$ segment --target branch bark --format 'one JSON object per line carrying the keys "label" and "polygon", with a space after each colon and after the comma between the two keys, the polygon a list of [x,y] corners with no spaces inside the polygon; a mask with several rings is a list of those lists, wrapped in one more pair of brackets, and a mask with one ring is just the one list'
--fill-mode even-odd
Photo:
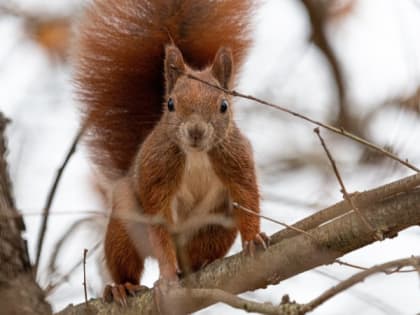
{"label": "branch bark", "polygon": [[[230,293],[236,294],[247,291],[254,290],[278,283],[283,280],[321,265],[333,263],[338,257],[376,241],[375,232],[368,229],[358,215],[348,207],[348,203],[343,201],[346,205],[341,212],[336,213],[336,217],[327,216],[325,221],[315,220],[317,224],[306,230],[312,237],[294,231],[284,230],[274,234],[272,238],[273,242],[266,251],[261,251],[254,258],[245,256],[241,253],[216,261],[202,270],[189,276],[181,282],[183,286],[193,288],[210,288],[221,289]],[[358,207],[375,228],[383,233],[385,238],[394,237],[403,229],[420,224],[420,188],[418,188],[418,176],[415,175],[370,191],[357,194]],[[99,299],[90,301],[90,314],[136,314],[141,310],[141,314],[156,314],[157,310],[153,298],[153,292],[150,290],[136,298],[129,299],[129,306],[123,310],[115,304],[105,304]],[[212,304],[202,299],[195,299],[187,294],[179,294],[179,290],[169,290],[166,296],[165,302],[171,309],[172,313],[181,313],[192,312]],[[85,304],[70,306],[58,314],[62,315],[72,315],[87,314]],[[306,222],[312,221],[306,218]]]}

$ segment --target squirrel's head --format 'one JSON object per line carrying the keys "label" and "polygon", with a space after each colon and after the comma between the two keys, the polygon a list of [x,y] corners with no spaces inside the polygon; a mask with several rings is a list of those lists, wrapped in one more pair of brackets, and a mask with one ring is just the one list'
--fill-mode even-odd
{"label": "squirrel's head", "polygon": [[190,74],[205,81],[226,89],[230,89],[233,73],[233,63],[231,50],[224,48],[220,48],[215,56],[213,64],[202,70],[196,71],[185,64],[182,54],[178,48],[170,44],[166,49],[165,62],[164,66],[165,72],[166,89],[164,107],[164,112],[161,123],[166,124],[167,133],[171,140],[175,142],[185,151],[208,151],[223,140],[230,130],[232,119],[231,97],[221,90],[190,78],[185,74]]}

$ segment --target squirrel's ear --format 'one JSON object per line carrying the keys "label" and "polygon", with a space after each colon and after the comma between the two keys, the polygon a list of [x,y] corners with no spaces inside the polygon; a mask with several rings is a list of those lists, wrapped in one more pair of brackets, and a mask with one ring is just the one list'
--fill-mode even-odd
{"label": "squirrel's ear", "polygon": [[211,71],[213,75],[219,82],[223,88],[228,89],[230,85],[232,79],[233,69],[233,59],[231,50],[227,48],[221,47],[218,51],[215,57]]}
{"label": "squirrel's ear", "polygon": [[174,45],[167,45],[165,51],[165,62],[164,66],[166,86],[166,93],[170,93],[175,85],[177,79],[182,75],[185,70],[184,60],[181,51]]}

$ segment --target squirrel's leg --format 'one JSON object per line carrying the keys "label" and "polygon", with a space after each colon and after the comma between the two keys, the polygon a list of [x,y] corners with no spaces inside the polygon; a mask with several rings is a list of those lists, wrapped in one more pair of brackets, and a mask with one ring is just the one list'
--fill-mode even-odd
{"label": "squirrel's leg", "polygon": [[150,226],[149,229],[149,237],[154,257],[157,259],[159,265],[160,275],[160,279],[166,281],[174,281],[178,279],[178,266],[176,256],[175,246],[172,238],[170,234],[164,226]]}
{"label": "squirrel's leg", "polygon": [[191,271],[196,271],[202,268],[208,264],[219,258],[224,257],[232,245],[237,235],[237,229],[227,229],[219,225],[210,225],[200,229],[185,246],[185,251],[187,255],[188,263]]}
{"label": "squirrel's leg", "polygon": [[[256,247],[260,247],[267,248],[269,242],[269,238],[265,233],[260,231],[260,219],[259,214],[260,210],[259,205],[259,197],[258,188],[255,180],[241,183],[239,181],[231,186],[231,196],[234,203],[236,203],[233,210],[235,221],[241,235],[243,250],[248,254],[252,256],[254,254]],[[256,212],[254,214],[249,212]]]}
{"label": "squirrel's leg", "polygon": [[[259,214],[260,210],[259,203],[260,199],[256,176],[256,172],[252,154],[252,149],[248,140],[242,136],[239,130],[234,128],[225,146],[222,150],[215,150],[209,153],[216,173],[228,189],[231,201],[233,204],[233,216],[237,227],[241,235],[244,251],[252,255],[256,246],[267,247],[269,239],[265,234],[260,232],[260,219]],[[246,211],[240,208],[243,207],[255,213],[255,214]],[[229,145],[231,143],[236,145]],[[234,206],[236,202],[237,206]]]}
{"label": "squirrel's leg", "polygon": [[147,246],[146,227],[135,220],[135,215],[139,213],[140,208],[129,180],[124,178],[118,182],[115,187],[112,196],[112,210],[111,217],[108,224],[105,240],[105,260],[115,285],[111,286],[106,286],[104,293],[104,299],[108,301],[116,300],[120,304],[126,304],[127,293],[133,295],[142,288],[139,284],[140,277],[143,269]]}
{"label": "squirrel's leg", "polygon": [[153,290],[153,297],[159,314],[170,314],[174,312],[174,309],[170,310],[166,309],[165,296],[170,292],[171,288],[179,286],[178,277],[178,273],[179,271],[176,256],[175,246],[174,245],[173,240],[170,234],[164,226],[149,226],[149,237],[154,257],[157,259],[159,265],[160,275],[159,279],[155,282]]}

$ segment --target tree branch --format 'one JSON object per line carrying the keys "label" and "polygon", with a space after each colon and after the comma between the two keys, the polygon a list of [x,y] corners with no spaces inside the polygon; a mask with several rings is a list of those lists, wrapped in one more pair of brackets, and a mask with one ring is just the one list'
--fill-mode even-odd
{"label": "tree branch", "polygon": [[[189,276],[181,282],[183,286],[191,288],[221,289],[230,293],[234,294],[266,287],[315,267],[334,262],[338,257],[376,241],[375,232],[367,229],[358,215],[349,209],[348,202],[344,201],[347,211],[327,220],[323,224],[312,229],[305,229],[312,237],[293,231],[286,233],[281,231],[273,235],[272,243],[266,251],[259,252],[254,258],[245,256],[241,253],[216,261],[200,271]],[[400,231],[408,227],[420,224],[420,191],[417,187],[419,178],[413,176],[364,193],[356,194],[359,209],[373,225],[383,233],[384,237],[394,237]],[[153,292],[149,290],[140,297],[129,299],[129,307],[122,309],[117,304],[105,304],[100,300],[91,300],[90,307],[94,314],[136,314],[141,308],[142,314],[155,314],[157,310],[154,305]],[[209,305],[208,300],[188,298],[184,300],[177,295],[176,305],[170,304],[172,310],[178,309],[179,313],[192,312]],[[60,315],[77,314],[86,314],[84,305],[71,306],[59,313]],[[170,295],[177,290],[169,291],[167,301],[174,302]],[[370,200],[368,203],[360,202]],[[410,185],[411,189],[405,190]]]}
{"label": "tree branch", "polygon": [[419,264],[419,257],[411,257],[409,258],[399,259],[375,266],[364,271],[358,273],[341,282],[335,286],[329,289],[322,294],[318,297],[306,304],[301,308],[301,312],[304,313],[309,312],[319,306],[326,301],[330,299],[354,285],[363,281],[368,277],[376,273],[383,272],[390,274],[389,270],[394,268],[398,270],[406,266],[413,266],[418,268]]}
{"label": "tree branch", "polygon": [[3,137],[3,134],[8,120],[0,112],[0,216],[12,217],[14,219],[0,220],[0,304],[2,314],[43,315],[51,314],[51,309],[44,299],[44,294],[37,284],[31,271],[27,249],[26,242],[21,235],[25,228],[22,218],[15,206],[12,194],[11,182],[7,171],[6,152],[6,143]]}
{"label": "tree branch", "polygon": [[[326,154],[330,162],[332,168],[341,188],[341,191],[343,195],[345,200],[347,200],[351,207],[361,218],[364,223],[370,230],[375,231],[375,229],[359,210],[357,206],[354,203],[352,198],[349,193],[348,193],[334,159],[324,140],[322,136],[321,135],[320,130],[318,127],[314,129],[314,131],[317,135]],[[382,234],[381,236],[379,232],[378,235],[378,240],[382,240]]]}
{"label": "tree branch", "polygon": [[346,93],[344,81],[340,66],[337,58],[330,44],[326,37],[324,29],[325,23],[327,19],[329,4],[324,1],[302,0],[302,2],[307,12],[312,29],[312,40],[324,55],[330,65],[336,86],[338,97],[339,113],[337,122],[340,127],[352,131],[350,128],[354,127],[350,122],[349,114],[346,103]]}
{"label": "tree branch", "polygon": [[310,312],[327,301],[356,284],[361,282],[373,274],[382,272],[388,275],[394,273],[404,267],[411,266],[418,268],[420,261],[420,257],[410,257],[408,258],[400,259],[384,263],[365,270],[354,275],[327,290],[319,296],[308,303],[303,304],[299,304],[295,302],[291,302],[288,296],[283,297],[282,302],[279,306],[268,302],[256,302],[245,299],[219,289],[189,289],[179,288],[177,294],[177,299],[181,298],[185,299],[187,297],[194,299],[205,299],[209,304],[222,303],[226,304],[234,308],[249,312],[255,312],[268,315],[302,315]]}
{"label": "tree branch", "polygon": [[44,242],[44,238],[47,230],[50,210],[60,181],[65,168],[76,150],[76,148],[86,128],[83,125],[75,137],[69,149],[61,166],[58,170],[51,187],[47,197],[46,203],[44,207],[42,221],[38,237],[36,251],[36,256],[34,269],[36,273],[37,271],[41,256],[43,246]]}

